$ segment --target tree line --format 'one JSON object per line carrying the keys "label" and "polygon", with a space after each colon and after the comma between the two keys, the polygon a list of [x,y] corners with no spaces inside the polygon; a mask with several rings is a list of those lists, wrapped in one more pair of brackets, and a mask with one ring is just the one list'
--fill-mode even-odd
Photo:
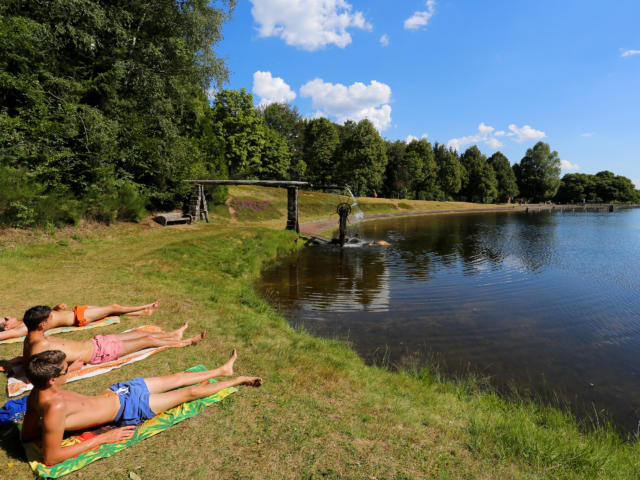
{"label": "tree line", "polygon": [[[233,11],[235,0],[157,0],[153,2],[90,0],[71,2],[64,0],[4,0],[0,6],[0,224],[18,226],[73,223],[84,216],[107,222],[117,219],[138,219],[148,210],[172,209],[184,205],[191,187],[181,181],[188,178],[245,178],[306,180],[316,184],[347,184],[356,194],[427,200],[460,200],[488,203],[522,199],[536,201],[555,199],[565,202],[596,201],[639,202],[638,192],[629,179],[603,171],[596,175],[572,174],[560,178],[559,156],[541,141],[513,166],[500,151],[487,158],[475,145],[461,153],[436,142],[417,140],[410,142],[384,140],[368,119],[339,125],[325,118],[305,119],[290,105],[277,103],[256,108],[249,92],[221,89],[228,76],[227,65],[211,49],[222,37],[222,27]],[[225,201],[226,189],[213,190],[213,202]],[[212,100],[206,94],[212,84],[218,87]]]}

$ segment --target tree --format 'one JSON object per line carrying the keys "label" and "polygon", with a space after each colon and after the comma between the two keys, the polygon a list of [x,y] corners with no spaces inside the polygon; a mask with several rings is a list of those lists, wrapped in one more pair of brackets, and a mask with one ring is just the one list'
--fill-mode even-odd
{"label": "tree", "polygon": [[406,146],[406,142],[401,140],[393,142],[385,141],[386,151],[388,162],[386,166],[382,193],[386,196],[392,198],[407,198],[410,191],[410,177],[404,161]]}
{"label": "tree", "polygon": [[222,139],[224,156],[230,177],[258,177],[263,170],[262,161],[262,151],[265,144],[266,126],[262,117],[258,115],[253,106],[253,97],[243,89],[239,90],[220,90],[216,95],[212,111],[212,120],[216,126]]}
{"label": "tree", "polygon": [[465,196],[467,201],[474,202],[489,203],[494,201],[497,196],[497,182],[495,174],[492,167],[488,163],[486,158],[475,145],[466,150],[462,155],[460,160],[466,171],[466,182],[463,186],[461,193]]}
{"label": "tree", "polygon": [[442,192],[443,200],[451,200],[460,190],[462,186],[462,168],[457,155],[452,149],[448,149],[442,144],[434,143],[434,155],[438,170],[438,182],[439,190]]}
{"label": "tree", "polygon": [[347,121],[340,129],[341,144],[339,151],[339,169],[337,177],[345,184],[350,186],[354,192],[363,195],[370,193],[374,189],[379,190],[382,183],[382,179],[387,162],[384,140],[380,136],[371,122],[366,118],[359,122]]}
{"label": "tree", "polygon": [[550,146],[543,142],[538,142],[533,148],[529,148],[517,167],[513,169],[516,174],[520,193],[524,198],[535,201],[545,201],[552,198],[556,193],[560,184],[560,174],[561,170],[559,157],[557,151],[551,151]]}
{"label": "tree", "polygon": [[272,103],[266,106],[257,108],[263,117],[267,126],[282,136],[286,142],[289,153],[290,161],[290,170],[283,178],[287,176],[292,179],[302,179],[305,173],[306,165],[303,159],[303,146],[305,125],[298,111],[297,107],[293,107],[285,103]]}
{"label": "tree", "polygon": [[498,202],[508,203],[519,194],[516,177],[508,159],[500,152],[495,152],[488,160],[489,165],[493,168],[496,176],[498,193],[497,198]]}
{"label": "tree", "polygon": [[413,199],[432,200],[437,197],[437,167],[433,150],[430,143],[424,139],[419,140],[414,140],[408,144],[405,153],[405,162],[410,180],[411,189],[413,193]]}
{"label": "tree", "polygon": [[272,128],[266,127],[265,136],[265,141],[262,149],[260,165],[257,173],[260,179],[286,179],[289,173],[292,155],[285,138]]}
{"label": "tree", "polygon": [[578,173],[572,174],[565,174],[562,178],[557,192],[554,198],[554,200],[560,203],[582,203],[585,201],[593,199],[591,195],[595,194],[593,175]]}
{"label": "tree", "polygon": [[307,122],[304,130],[303,149],[303,160],[306,165],[306,177],[311,183],[320,184],[330,184],[336,182],[338,174],[337,168],[336,153],[340,143],[339,134],[336,125],[326,118],[318,118]]}
{"label": "tree", "polygon": [[225,63],[211,49],[221,39],[221,27],[233,9],[235,1],[227,1],[211,4],[205,0],[177,1],[172,0],[107,2],[95,0],[72,2],[61,0],[43,0],[35,2],[5,1],[0,8],[0,143],[0,164],[23,170],[43,186],[42,195],[69,195],[69,201],[79,201],[86,206],[99,207],[124,201],[119,192],[127,190],[148,198],[152,208],[172,207],[180,202],[189,187],[181,181],[195,172],[215,168],[200,149],[195,134],[209,107],[205,92],[212,82],[219,85],[228,77]]}

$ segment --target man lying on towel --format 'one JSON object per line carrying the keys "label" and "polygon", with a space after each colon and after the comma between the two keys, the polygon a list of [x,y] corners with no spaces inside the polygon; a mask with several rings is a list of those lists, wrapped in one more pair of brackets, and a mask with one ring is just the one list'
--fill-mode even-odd
{"label": "man lying on towel", "polygon": [[[157,301],[151,304],[136,306],[125,306],[114,304],[103,306],[96,306],[76,305],[72,310],[67,310],[67,304],[59,304],[52,308],[52,318],[48,325],[48,329],[67,326],[83,326],[110,316],[124,314],[134,316],[149,316],[153,314],[160,304]],[[21,337],[27,335],[27,328],[23,321],[11,316],[0,317],[0,340]]]}
{"label": "man lying on towel", "polygon": [[[228,387],[244,385],[258,387],[262,385],[262,379],[257,377],[237,377],[230,380],[213,383],[206,382],[212,377],[231,377],[237,356],[235,348],[231,357],[223,366],[207,371],[177,373],[166,376],[146,378],[139,377],[129,381],[115,384],[97,395],[89,396],[61,389],[66,380],[67,364],[64,353],[58,350],[42,352],[31,357],[27,366],[27,375],[34,388],[28,399],[22,430],[22,440],[28,442],[41,438],[44,464],[53,465],[105,443],[113,443],[128,439],[133,435],[136,425],[163,411],[189,401],[209,396]],[[75,445],[61,447],[64,431],[76,431],[111,423],[119,427]]]}
{"label": "man lying on towel", "polygon": [[[52,310],[46,306],[35,306],[25,312],[23,321],[27,328],[28,332],[24,341],[23,354],[23,361],[25,366],[32,355],[48,350],[60,350],[64,352],[72,370],[80,369],[84,363],[99,364],[114,360],[124,355],[151,347],[171,346],[183,340],[183,334],[188,326],[187,322],[180,328],[171,332],[156,332],[134,331],[111,335],[98,335],[90,339],[79,341],[58,338],[44,334],[49,327],[49,323],[53,314]],[[183,341],[193,345],[201,341],[205,335],[204,331],[199,334]]]}

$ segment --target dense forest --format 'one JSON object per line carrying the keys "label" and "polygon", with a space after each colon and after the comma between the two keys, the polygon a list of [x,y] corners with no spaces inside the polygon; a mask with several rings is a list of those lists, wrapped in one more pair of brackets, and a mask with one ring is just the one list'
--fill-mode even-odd
{"label": "dense forest", "polygon": [[[545,142],[536,143],[514,166],[500,151],[487,158],[475,145],[462,152],[426,140],[390,141],[382,138],[369,120],[337,124],[325,118],[306,119],[288,104],[274,104],[256,108],[249,92],[222,89],[228,74],[227,65],[212,49],[222,37],[222,26],[231,15],[236,1],[180,0],[133,1],[65,0],[4,0],[0,5],[0,224],[19,227],[72,223],[83,217],[109,222],[115,219],[139,219],[146,211],[177,208],[184,204],[190,187],[181,181],[188,178],[236,178],[291,179],[348,185],[356,194],[431,200],[462,200],[485,203],[514,201],[603,202],[640,202],[640,194],[629,179],[604,170],[596,175],[568,174],[560,178],[560,157]],[[214,202],[225,201],[226,191],[221,188],[212,192]]]}

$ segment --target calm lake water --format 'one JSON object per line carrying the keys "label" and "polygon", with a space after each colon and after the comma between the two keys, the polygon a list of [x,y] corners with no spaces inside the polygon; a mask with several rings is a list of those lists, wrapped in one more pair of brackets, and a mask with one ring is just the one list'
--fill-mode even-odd
{"label": "calm lake water", "polygon": [[291,322],[319,335],[348,340],[366,361],[400,367],[416,365],[435,360],[445,373],[458,374],[470,371],[488,378],[497,387],[514,386],[521,392],[558,399],[560,404],[592,418],[605,409],[612,420],[626,431],[637,431],[640,414],[640,209],[606,212],[479,213],[382,219],[355,227],[364,239],[390,241],[391,247],[365,247],[359,248],[311,247],[264,272],[258,286],[264,294]]}

